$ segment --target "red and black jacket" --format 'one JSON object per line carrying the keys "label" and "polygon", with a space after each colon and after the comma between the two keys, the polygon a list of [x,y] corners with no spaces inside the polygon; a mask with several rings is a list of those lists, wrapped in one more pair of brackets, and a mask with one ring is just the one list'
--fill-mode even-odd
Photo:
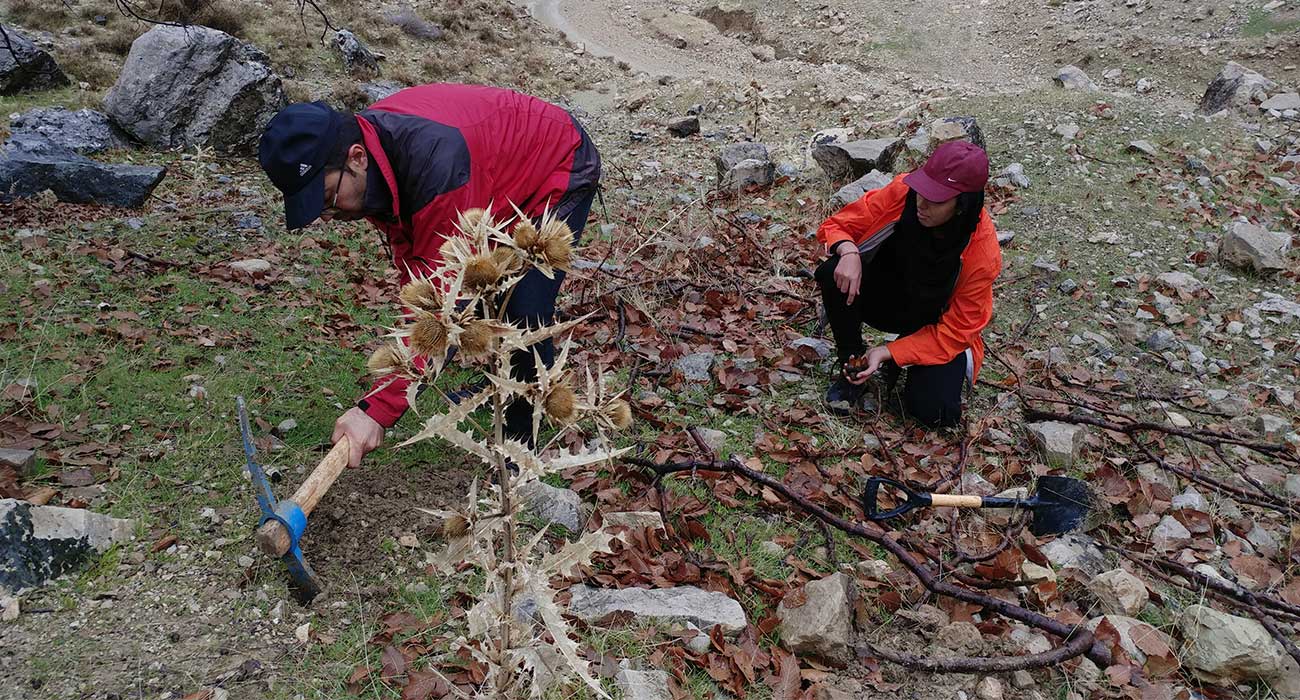
{"label": "red and black jacket", "polygon": [[[474,85],[434,84],[404,89],[357,115],[372,168],[377,168],[391,195],[391,216],[368,219],[387,236],[394,263],[404,284],[413,273],[429,273],[441,265],[440,248],[447,237],[457,235],[455,224],[459,212],[474,208],[489,209],[496,218],[512,218],[515,206],[532,218],[551,210],[563,216],[567,208],[596,187],[602,171],[598,151],[580,124],[565,110],[537,98],[506,89]],[[380,380],[359,406],[384,427],[392,426],[405,411],[407,381]]]}

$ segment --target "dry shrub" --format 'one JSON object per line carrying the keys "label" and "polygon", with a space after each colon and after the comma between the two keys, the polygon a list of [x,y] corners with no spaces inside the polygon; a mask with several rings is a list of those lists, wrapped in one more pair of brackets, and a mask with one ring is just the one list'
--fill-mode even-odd
{"label": "dry shrub", "polygon": [[287,98],[291,102],[309,102],[314,100],[313,96],[306,84],[297,81],[289,80],[282,80],[282,86]]}
{"label": "dry shrub", "polygon": [[347,111],[358,112],[368,107],[371,102],[370,98],[355,80],[347,80],[336,85],[332,93],[330,102],[334,105]]}
{"label": "dry shrub", "polygon": [[245,34],[250,9],[230,0],[164,0],[155,14],[156,18],[163,21],[200,25],[219,30],[240,38],[246,38]]}
{"label": "dry shrub", "polygon": [[7,6],[6,19],[26,28],[53,31],[67,24],[72,17],[72,13],[68,7],[58,0],[7,0]]}
{"label": "dry shrub", "polygon": [[144,31],[137,22],[118,21],[111,23],[95,36],[91,43],[95,50],[124,58],[129,53],[132,43]]}

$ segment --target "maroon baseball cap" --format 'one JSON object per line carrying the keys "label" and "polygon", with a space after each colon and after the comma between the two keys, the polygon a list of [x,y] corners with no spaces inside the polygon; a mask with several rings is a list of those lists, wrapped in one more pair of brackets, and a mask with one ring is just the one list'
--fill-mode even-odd
{"label": "maroon baseball cap", "polygon": [[989,164],[986,152],[981,148],[967,141],[958,140],[945,143],[938,147],[920,170],[913,171],[904,177],[904,183],[930,201],[941,202],[949,200],[964,192],[978,192],[983,190],[989,178]]}

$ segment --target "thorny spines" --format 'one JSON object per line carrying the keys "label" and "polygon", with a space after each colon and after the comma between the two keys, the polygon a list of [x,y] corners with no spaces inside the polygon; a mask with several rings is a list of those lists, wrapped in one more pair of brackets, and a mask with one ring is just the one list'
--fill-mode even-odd
{"label": "thorny spines", "polygon": [[[609,391],[599,374],[577,373],[567,366],[573,339],[564,338],[552,367],[545,367],[532,345],[568,332],[576,321],[535,329],[522,328],[502,318],[501,309],[516,284],[533,268],[550,277],[571,267],[573,231],[549,213],[538,226],[521,214],[516,225],[495,221],[487,210],[469,210],[458,218],[459,235],[448,239],[442,248],[446,265],[435,277],[413,276],[400,295],[409,312],[404,324],[388,333],[391,339],[371,356],[370,369],[377,376],[411,380],[410,398],[438,378],[454,346],[456,363],[486,372],[490,381],[485,389],[428,418],[422,430],[402,445],[437,437],[480,459],[497,474],[498,484],[472,485],[464,509],[425,512],[441,518],[447,545],[432,563],[451,574],[467,563],[485,575],[482,595],[466,615],[470,635],[457,643],[488,669],[480,691],[502,697],[540,697],[546,688],[541,681],[553,671],[537,661],[547,656],[564,658],[569,670],[601,697],[606,696],[582,659],[548,581],[555,576],[573,576],[597,554],[608,553],[616,536],[601,530],[586,533],[552,552],[540,551],[546,529],[524,543],[515,543],[513,522],[520,509],[520,487],[549,473],[611,461],[625,451],[608,447],[608,433],[631,426],[631,409],[621,395]],[[532,436],[538,439],[543,418],[557,430],[554,438],[536,448],[503,435],[504,406],[520,397],[533,404]],[[595,429],[599,446],[574,453],[548,449],[580,425]],[[517,351],[533,352],[539,378],[529,383],[510,376],[510,356]],[[526,597],[534,604],[536,616],[522,620],[513,603]],[[491,425],[477,424],[473,415],[483,409],[491,410]],[[582,390],[574,386],[579,375],[587,380]],[[505,468],[507,462],[517,466],[517,474]],[[413,359],[418,355],[427,359],[422,366]]]}

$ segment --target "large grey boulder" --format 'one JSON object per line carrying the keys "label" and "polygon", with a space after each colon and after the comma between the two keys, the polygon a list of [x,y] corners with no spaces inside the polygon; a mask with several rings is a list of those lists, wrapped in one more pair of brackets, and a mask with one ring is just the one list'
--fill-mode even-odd
{"label": "large grey boulder", "polygon": [[12,594],[23,588],[37,587],[78,567],[93,554],[101,554],[115,544],[127,542],[132,538],[134,523],[81,509],[41,506],[13,499],[1,499],[0,504],[0,593]]}
{"label": "large grey boulder", "polygon": [[[10,44],[0,49],[0,94],[8,95],[23,91],[43,90],[68,84],[69,80],[51,56],[10,25],[0,25]],[[0,43],[4,43],[4,38],[0,36]]]}
{"label": "large grey boulder", "polygon": [[891,172],[896,158],[906,144],[902,138],[881,138],[850,141],[826,140],[815,143],[812,152],[813,157],[832,181],[860,178],[873,170]]}
{"label": "large grey boulder", "polygon": [[252,152],[266,124],[287,103],[280,79],[270,68],[269,59],[260,49],[218,30],[199,26],[180,27],[158,26],[134,40],[118,80],[103,102],[107,113],[133,137],[151,146],[165,149],[201,146],[229,152]]}
{"label": "large grey boulder", "polygon": [[1229,264],[1263,273],[1278,271],[1286,266],[1286,255],[1290,245],[1290,236],[1284,233],[1271,232],[1264,228],[1247,222],[1238,221],[1228,224],[1225,234],[1220,242],[1219,253],[1222,260]]}
{"label": "large grey boulder", "polygon": [[885,187],[893,180],[891,176],[878,170],[873,170],[865,175],[839,189],[830,199],[831,207],[838,210],[859,199],[868,191]]}
{"label": "large grey boulder", "polygon": [[846,667],[853,658],[852,637],[852,582],[846,575],[838,572],[823,579],[809,582],[804,586],[801,604],[794,606],[789,603],[795,596],[787,595],[778,606],[777,615],[780,620],[780,636],[783,643],[794,653],[800,656],[810,656],[837,667]]}
{"label": "large grey boulder", "polygon": [[581,498],[577,493],[569,489],[557,488],[543,482],[534,480],[526,483],[517,490],[523,499],[528,513],[534,517],[549,523],[563,526],[572,532],[581,532],[584,528],[585,519],[581,510]]}
{"label": "large grey boulder", "polygon": [[165,168],[153,166],[113,165],[96,162],[71,150],[51,143],[38,136],[16,135],[0,149],[0,202],[11,196],[32,197],[48,189],[62,202],[89,203],[125,207],[140,207],[166,174]]}
{"label": "large grey boulder", "polygon": [[1227,614],[1204,605],[1187,606],[1179,620],[1179,626],[1185,642],[1181,655],[1181,662],[1202,678],[1215,682],[1241,682],[1262,680],[1270,684],[1281,697],[1300,697],[1300,670],[1295,662],[1256,620]]}
{"label": "large grey boulder", "polygon": [[744,611],[738,602],[722,593],[705,591],[692,586],[681,586],[659,589],[628,588],[624,589],[600,589],[577,584],[569,589],[572,595],[568,611],[582,620],[594,622],[612,614],[621,612],[661,621],[689,622],[706,631],[719,624],[725,634],[738,634],[747,624]]}
{"label": "large grey boulder", "polygon": [[113,123],[106,114],[89,109],[71,110],[61,108],[35,108],[15,116],[10,123],[11,134],[36,136],[83,155],[88,155],[110,150],[131,149],[131,143],[127,134]]}
{"label": "large grey boulder", "polygon": [[742,189],[749,186],[765,186],[771,184],[775,177],[775,166],[770,157],[768,147],[763,144],[747,142],[725,145],[715,157],[720,185],[723,189]]}
{"label": "large grey boulder", "polygon": [[380,73],[380,68],[376,57],[360,40],[352,31],[341,29],[335,33],[334,43],[341,55],[345,67],[348,72],[356,77],[365,78],[376,76]]}
{"label": "large grey boulder", "polygon": [[1230,60],[1208,86],[1197,109],[1204,114],[1214,114],[1227,109],[1237,109],[1249,112],[1257,110],[1259,104],[1267,99],[1269,93],[1276,89],[1276,84],[1262,75]]}

